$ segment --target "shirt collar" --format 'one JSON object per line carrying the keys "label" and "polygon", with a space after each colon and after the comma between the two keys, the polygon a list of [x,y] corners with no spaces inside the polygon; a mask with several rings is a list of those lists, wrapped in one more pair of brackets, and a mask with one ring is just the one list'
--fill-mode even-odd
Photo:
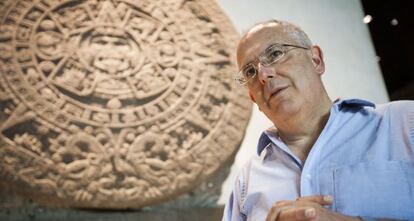
{"label": "shirt collar", "polygon": [[352,107],[350,108],[361,107],[366,106],[375,108],[375,104],[371,102],[365,100],[359,99],[348,99],[344,100],[340,99],[338,99],[334,102],[334,106],[335,106],[339,109],[337,110],[341,110],[345,107]]}
{"label": "shirt collar", "polygon": [[271,142],[272,142],[269,136],[277,134],[277,129],[273,126],[264,131],[261,135],[259,139],[259,140],[257,148],[257,154],[260,156],[263,150],[267,147],[268,147]]}
{"label": "shirt collar", "polygon": [[[356,107],[362,107],[366,106],[375,108],[375,104],[371,102],[365,100],[359,99],[348,99],[344,100],[340,99],[337,99],[334,103],[333,107],[340,111],[341,110],[345,107],[355,108]],[[272,142],[269,136],[276,134],[277,134],[277,128],[273,127],[271,127],[263,132],[260,137],[258,142],[257,149],[257,154],[260,156],[263,150]]]}
{"label": "shirt collar", "polygon": [[263,132],[260,137],[259,140],[257,147],[257,153],[260,157],[261,152],[266,148],[271,141],[267,134],[264,132]]}

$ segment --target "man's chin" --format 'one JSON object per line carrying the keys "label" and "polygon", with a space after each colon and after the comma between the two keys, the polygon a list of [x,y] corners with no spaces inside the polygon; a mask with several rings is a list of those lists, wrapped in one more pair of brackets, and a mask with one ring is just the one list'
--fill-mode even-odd
{"label": "man's chin", "polygon": [[276,100],[271,98],[267,104],[267,109],[268,107],[269,111],[275,114],[282,115],[290,115],[296,111],[298,109],[294,102],[288,99],[280,99]]}
{"label": "man's chin", "polygon": [[284,104],[282,103],[285,103],[287,99],[283,96],[275,95],[271,96],[266,102],[266,106],[270,109],[276,109],[280,106]]}

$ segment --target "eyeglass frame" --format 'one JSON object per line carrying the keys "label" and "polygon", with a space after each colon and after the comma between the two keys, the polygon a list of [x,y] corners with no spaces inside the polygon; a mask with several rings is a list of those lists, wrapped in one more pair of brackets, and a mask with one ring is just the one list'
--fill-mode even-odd
{"label": "eyeglass frame", "polygon": [[[244,65],[234,77],[234,80],[239,84],[245,86],[250,80],[255,78],[257,76],[258,72],[258,67],[257,67],[259,63],[264,66],[267,67],[275,63],[284,57],[286,53],[294,49],[303,49],[310,50],[311,48],[309,47],[297,45],[287,44],[275,43],[266,48],[265,50],[260,53],[258,57],[254,58],[256,59]],[[278,58],[271,62],[267,64],[263,63],[260,58],[264,56],[267,51],[271,48],[276,46],[278,46],[282,49],[284,49],[284,47],[292,47],[292,48],[284,50],[280,50],[283,54]],[[251,66],[252,64],[255,70],[256,70],[255,74],[254,74],[246,80],[242,81],[242,75],[244,79],[244,75],[243,71],[247,68],[245,67]]]}

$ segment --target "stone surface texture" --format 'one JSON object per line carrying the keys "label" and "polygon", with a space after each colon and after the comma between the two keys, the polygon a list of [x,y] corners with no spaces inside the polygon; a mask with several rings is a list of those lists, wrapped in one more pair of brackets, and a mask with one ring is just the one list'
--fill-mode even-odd
{"label": "stone surface texture", "polygon": [[36,0],[1,0],[0,8],[0,181],[43,204],[62,207],[99,208],[137,208],[158,204],[199,187],[202,183],[214,176],[222,166],[231,161],[242,140],[251,109],[245,90],[234,83],[232,76],[236,72],[234,53],[238,35],[215,1],[208,0]]}

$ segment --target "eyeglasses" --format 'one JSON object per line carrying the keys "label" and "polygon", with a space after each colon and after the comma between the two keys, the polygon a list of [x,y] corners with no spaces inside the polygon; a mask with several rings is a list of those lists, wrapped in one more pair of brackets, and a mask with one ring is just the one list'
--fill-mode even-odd
{"label": "eyeglasses", "polygon": [[235,80],[241,85],[245,85],[258,74],[258,63],[266,67],[270,66],[281,59],[288,51],[299,48],[308,50],[311,48],[302,46],[286,44],[281,44],[275,43],[277,44],[273,44],[264,50],[254,61],[247,64],[243,66],[239,72],[235,76]]}

